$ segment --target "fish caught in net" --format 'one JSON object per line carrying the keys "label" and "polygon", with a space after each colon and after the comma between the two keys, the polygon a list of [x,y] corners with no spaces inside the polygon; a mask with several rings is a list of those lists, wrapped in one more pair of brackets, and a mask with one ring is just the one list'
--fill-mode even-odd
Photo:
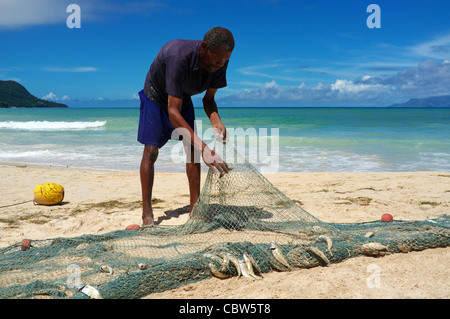
{"label": "fish caught in net", "polygon": [[[140,298],[152,293],[164,291],[215,276],[222,279],[239,276],[247,280],[263,280],[265,273],[324,266],[362,255],[373,257],[438,247],[450,246],[450,216],[444,215],[422,221],[402,221],[341,224],[323,222],[309,213],[274,187],[252,164],[244,160],[227,161],[232,171],[222,176],[209,171],[199,198],[187,222],[178,226],[158,226],[137,230],[120,230],[98,235],[86,235],[70,238],[57,238],[42,240],[32,240],[31,246],[25,248],[19,243],[0,249],[0,298],[129,298]],[[235,149],[230,156],[239,156]]]}

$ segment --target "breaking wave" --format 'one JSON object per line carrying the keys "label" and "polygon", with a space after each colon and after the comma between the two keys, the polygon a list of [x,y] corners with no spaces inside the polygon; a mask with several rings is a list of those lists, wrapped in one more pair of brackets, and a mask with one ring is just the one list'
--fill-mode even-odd
{"label": "breaking wave", "polygon": [[66,121],[28,121],[24,122],[10,121],[0,122],[0,129],[23,130],[37,131],[56,130],[77,130],[94,129],[104,127],[108,121],[72,121],[74,122]]}

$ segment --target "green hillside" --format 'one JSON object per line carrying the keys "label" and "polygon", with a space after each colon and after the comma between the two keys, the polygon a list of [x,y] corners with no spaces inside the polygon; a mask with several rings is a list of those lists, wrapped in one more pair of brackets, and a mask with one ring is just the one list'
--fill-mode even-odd
{"label": "green hillside", "polygon": [[67,108],[67,105],[54,102],[50,101],[43,100],[36,97],[29,93],[22,85],[15,81],[0,81],[0,107],[4,108],[7,107],[13,107],[34,108],[38,107],[47,108]]}

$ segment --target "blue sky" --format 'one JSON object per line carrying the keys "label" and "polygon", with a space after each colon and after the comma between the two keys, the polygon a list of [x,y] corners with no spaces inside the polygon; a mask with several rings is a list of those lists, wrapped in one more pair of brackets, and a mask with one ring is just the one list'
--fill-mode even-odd
{"label": "blue sky", "polygon": [[[129,1],[101,0],[0,0],[0,80],[17,80],[35,96],[66,103],[70,106],[91,105],[113,105],[117,99],[125,106],[138,105],[137,92],[142,88],[147,71],[159,48],[166,42],[175,38],[202,39],[205,32],[213,26],[222,26],[230,29],[234,34],[236,46],[230,61],[227,76],[229,86],[216,93],[219,106],[383,106],[406,101],[410,98],[450,94],[450,2],[446,0],[332,0],[297,1],[277,0],[206,1],[202,0],[135,0]],[[81,28],[68,28],[66,22],[68,16],[67,7],[71,3],[79,5],[81,12]],[[368,28],[366,20],[373,13],[365,11],[370,4],[376,4],[380,7],[381,28]],[[201,107],[200,96],[194,97],[194,104]]]}

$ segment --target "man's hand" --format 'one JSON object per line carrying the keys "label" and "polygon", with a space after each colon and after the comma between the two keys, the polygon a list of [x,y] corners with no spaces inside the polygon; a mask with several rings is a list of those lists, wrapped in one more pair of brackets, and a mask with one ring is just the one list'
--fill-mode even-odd
{"label": "man's hand", "polygon": [[205,94],[203,101],[204,108],[205,112],[209,119],[212,125],[213,131],[215,135],[217,140],[225,144],[228,140],[228,135],[226,129],[219,116],[216,103],[214,97],[217,89],[209,88]]}
{"label": "man's hand", "polygon": [[214,168],[215,168],[219,171],[220,175],[221,176],[222,176],[230,171],[230,170],[227,164],[222,159],[222,158],[207,146],[205,146],[202,153],[202,157],[205,163],[213,172],[214,173],[216,173]]}
{"label": "man's hand", "polygon": [[214,125],[213,126],[213,131],[216,137],[216,140],[225,144],[228,142],[228,135],[226,129],[226,128],[222,122],[220,120],[220,122]]}

